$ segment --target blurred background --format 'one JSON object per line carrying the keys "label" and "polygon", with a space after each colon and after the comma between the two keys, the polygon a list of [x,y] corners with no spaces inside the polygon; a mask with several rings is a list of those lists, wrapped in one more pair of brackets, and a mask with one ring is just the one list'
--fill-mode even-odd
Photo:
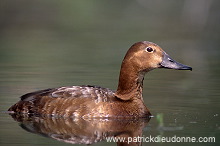
{"label": "blurred background", "polygon": [[[19,100],[19,96],[28,92],[46,88],[75,85],[97,85],[115,90],[117,85],[121,62],[126,52],[131,45],[139,41],[151,41],[162,47],[171,57],[177,61],[192,67],[194,71],[180,71],[159,69],[146,74],[144,84],[144,99],[146,104],[154,116],[163,114],[165,126],[175,125],[175,120],[183,121],[180,125],[185,127],[179,134],[184,134],[189,130],[195,131],[194,134],[202,134],[206,136],[219,134],[220,88],[220,82],[219,78],[220,70],[220,1],[216,0],[138,0],[130,1],[124,0],[118,1],[96,0],[89,1],[85,0],[72,1],[66,0],[59,1],[53,0],[22,0],[16,1],[0,0],[0,112],[6,111],[13,104]],[[28,136],[35,137],[24,131],[13,121],[9,115],[1,114],[0,123],[0,144],[6,145],[22,143],[20,145],[42,145],[46,141],[52,141],[53,145],[58,145],[62,144],[39,136],[36,141],[28,142]],[[157,126],[156,117],[150,121],[149,126]],[[26,140],[21,141],[23,135],[16,135],[17,132],[21,132],[26,136]],[[13,137],[14,141],[10,141],[7,137]],[[157,134],[157,130],[150,131]],[[206,126],[201,130],[201,125]]]}

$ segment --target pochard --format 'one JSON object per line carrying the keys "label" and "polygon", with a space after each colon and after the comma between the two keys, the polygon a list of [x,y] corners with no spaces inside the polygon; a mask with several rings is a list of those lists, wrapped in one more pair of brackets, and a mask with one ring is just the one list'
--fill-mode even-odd
{"label": "pochard", "polygon": [[36,115],[47,116],[64,117],[85,118],[83,119],[92,118],[136,118],[149,117],[151,114],[147,107],[145,106],[142,94],[143,90],[143,82],[145,74],[150,71],[157,68],[164,68],[180,70],[192,70],[192,68],[188,66],[179,63],[174,60],[164,51],[156,44],[151,42],[145,41],[141,41],[143,42],[138,42],[131,46],[127,52],[122,62],[117,90],[113,91],[107,88],[103,88],[98,86],[92,86],[88,85],[80,86],[73,86],[54,88],[47,89],[34,92],[28,93],[20,97],[21,99],[14,105],[9,108],[10,113],[24,113]]}

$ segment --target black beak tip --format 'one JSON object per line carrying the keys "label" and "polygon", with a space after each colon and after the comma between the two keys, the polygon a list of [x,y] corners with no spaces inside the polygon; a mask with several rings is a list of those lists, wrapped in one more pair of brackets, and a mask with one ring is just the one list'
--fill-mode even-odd
{"label": "black beak tip", "polygon": [[192,71],[192,66],[191,68],[190,66],[188,70]]}
{"label": "black beak tip", "polygon": [[185,67],[178,69],[181,70],[188,70],[192,71],[192,67],[187,66],[183,66]]}

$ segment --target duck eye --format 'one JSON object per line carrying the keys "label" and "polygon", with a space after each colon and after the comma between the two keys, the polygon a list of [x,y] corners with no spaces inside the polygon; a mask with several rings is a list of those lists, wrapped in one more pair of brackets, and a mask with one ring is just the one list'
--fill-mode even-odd
{"label": "duck eye", "polygon": [[154,50],[150,47],[148,47],[146,48],[147,52],[153,52]]}

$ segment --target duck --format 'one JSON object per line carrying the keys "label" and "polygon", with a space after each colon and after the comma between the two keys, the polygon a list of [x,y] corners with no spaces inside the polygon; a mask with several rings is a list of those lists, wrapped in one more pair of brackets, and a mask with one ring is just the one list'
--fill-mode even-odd
{"label": "duck", "polygon": [[78,86],[69,86],[65,87],[51,88],[33,92],[31,92],[21,96],[19,101],[8,109],[8,111],[14,114],[28,114],[41,116],[64,117],[82,118],[86,119],[101,118],[141,118],[150,117],[151,113],[144,103],[143,96],[143,83],[145,74],[150,71],[154,69],[161,68],[173,69],[178,70],[191,70],[192,72],[192,67],[182,64],[176,61],[169,56],[161,47],[154,43],[147,41],[142,41],[134,44],[129,48],[122,62],[121,67],[119,78],[118,86],[116,91],[110,90],[109,88],[105,88],[97,86],[86,85]]}

